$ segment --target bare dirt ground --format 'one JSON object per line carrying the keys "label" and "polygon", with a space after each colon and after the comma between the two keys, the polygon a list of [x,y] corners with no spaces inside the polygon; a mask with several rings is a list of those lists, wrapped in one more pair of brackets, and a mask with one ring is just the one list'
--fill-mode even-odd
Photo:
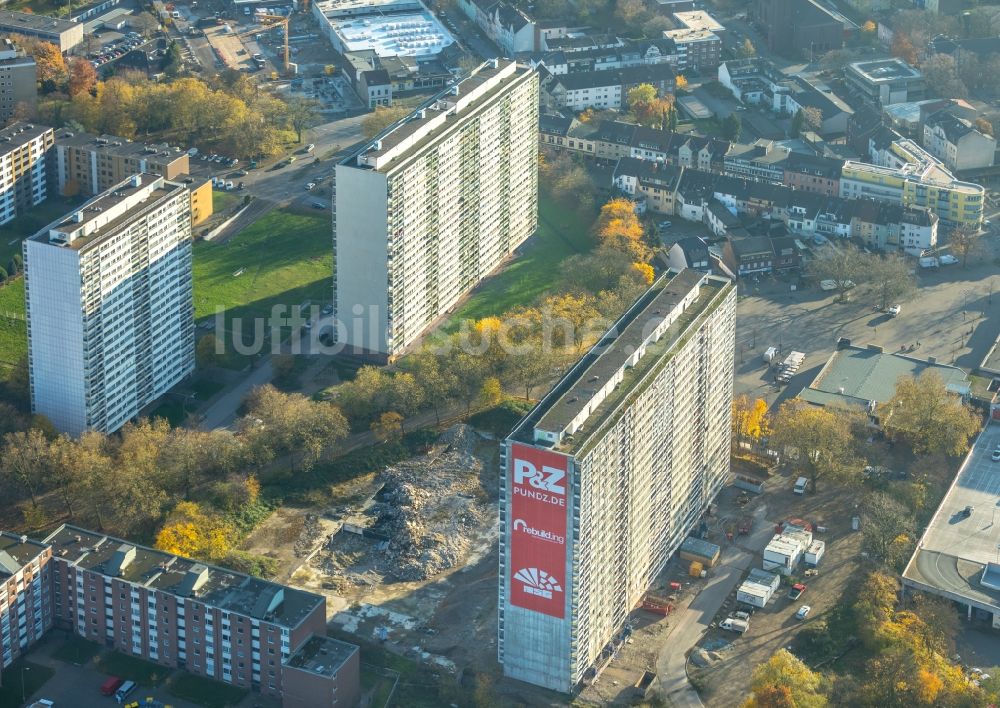
{"label": "bare dirt ground", "polygon": [[[498,449],[496,442],[483,439],[464,425],[461,431],[449,430],[427,456],[414,457],[381,473],[366,475],[330,488],[337,505],[314,509],[281,508],[256,530],[246,542],[245,549],[280,560],[279,580],[327,597],[328,618],[342,629],[368,640],[381,640],[387,648],[454,672],[469,666],[476,671],[494,671],[496,663]],[[370,537],[340,530],[343,523],[369,523]]]}
{"label": "bare dirt ground", "polygon": [[[819,493],[800,496],[791,493],[791,476],[772,478],[772,489],[754,500],[746,509],[752,511],[757,504],[767,504],[766,518],[771,523],[797,517],[828,529],[814,537],[826,541],[826,553],[818,567],[818,575],[810,577],[797,576],[808,588],[798,600],[787,599],[788,583],[784,582],[768,604],[753,615],[750,630],[742,636],[716,629],[707,632],[699,646],[708,652],[710,666],[699,668],[689,661],[688,670],[693,683],[699,688],[703,702],[708,706],[737,706],[748,694],[753,668],[767,660],[777,649],[789,646],[798,631],[819,619],[837,603],[847,587],[858,579],[860,560],[860,533],[851,530],[851,518],[856,512],[855,505],[860,493],[845,492],[842,488],[820,488]],[[736,608],[735,591],[725,602],[715,621],[719,621]],[[793,616],[803,603],[812,608],[808,618],[802,622]],[[760,554],[755,557],[754,566],[761,567]]]}

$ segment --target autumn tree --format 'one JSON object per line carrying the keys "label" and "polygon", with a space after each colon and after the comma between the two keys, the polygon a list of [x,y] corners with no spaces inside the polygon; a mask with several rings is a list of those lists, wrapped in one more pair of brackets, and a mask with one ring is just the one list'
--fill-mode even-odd
{"label": "autumn tree", "polygon": [[738,140],[742,131],[742,122],[738,114],[734,112],[731,113],[722,120],[721,128],[722,138],[733,141]]}
{"label": "autumn tree", "polygon": [[[296,134],[297,142],[301,143],[304,130],[315,125],[318,119],[320,106],[318,101],[296,97],[287,100],[287,106],[286,108],[289,124]],[[363,125],[363,130],[368,130]]]}
{"label": "autumn tree", "polygon": [[50,42],[35,40],[22,39],[20,42],[25,49],[35,60],[37,81],[42,85],[42,91],[46,93],[56,90],[65,83],[67,76],[67,67],[63,56],[58,46]]}
{"label": "autumn tree", "polygon": [[732,423],[734,443],[740,445],[743,441],[756,442],[768,433],[767,422],[766,418],[768,409],[767,402],[762,399],[752,399],[744,393],[734,399],[732,406]]}
{"label": "autumn tree", "polygon": [[904,376],[897,381],[894,396],[878,409],[883,429],[892,437],[905,439],[917,455],[941,453],[953,456],[961,455],[968,450],[970,438],[980,429],[981,423],[978,415],[955,393],[947,390],[942,376],[935,369],[927,369],[916,377]]}
{"label": "autumn tree", "polygon": [[298,468],[304,470],[311,469],[325,448],[343,439],[348,433],[347,422],[338,408],[325,401],[313,401],[300,394],[284,394],[268,384],[254,389],[246,401],[247,413],[237,424],[242,436],[266,440],[272,449],[288,456],[290,472],[294,472],[298,462]]}
{"label": "autumn tree", "polygon": [[877,304],[884,310],[902,298],[915,290],[916,284],[909,262],[900,254],[886,254],[886,255],[870,257],[865,265],[865,272],[863,277],[866,289],[873,294]]}
{"label": "autumn tree", "polygon": [[372,422],[370,428],[376,439],[382,442],[395,442],[401,440],[403,433],[403,416],[394,411],[388,411],[381,414],[378,419]]}
{"label": "autumn tree", "polygon": [[749,37],[747,37],[740,46],[737,51],[738,57],[741,58],[747,59],[755,57],[757,54],[756,48]]}
{"label": "autumn tree", "polygon": [[688,80],[681,74],[677,74],[675,78],[675,87],[676,91],[681,92],[686,90],[689,84]]}
{"label": "autumn tree", "polygon": [[949,244],[952,254],[956,257],[961,259],[963,268],[967,267],[969,257],[978,253],[981,245],[981,234],[979,230],[967,227],[957,227],[950,232],[949,239]]}
{"label": "autumn tree", "polygon": [[404,358],[401,364],[422,387],[422,395],[424,403],[434,411],[437,425],[441,423],[441,409],[454,395],[457,385],[457,378],[460,372],[453,371],[442,365],[442,358],[432,351],[422,350]]}
{"label": "autumn tree", "polygon": [[615,0],[615,17],[625,26],[632,29],[635,29],[641,26],[648,16],[648,13],[642,0]]}
{"label": "autumn tree", "polygon": [[50,451],[50,442],[40,430],[33,428],[28,430],[9,433],[4,436],[2,449],[0,449],[0,477],[8,487],[26,493],[30,498],[33,506],[37,506],[37,498],[42,489],[42,484],[47,476],[48,469],[52,462]]}
{"label": "autumn tree", "polygon": [[782,446],[793,455],[797,468],[811,478],[812,491],[815,492],[821,479],[843,484],[855,480],[860,471],[860,462],[854,454],[854,441],[852,427],[857,416],[855,412],[830,406],[823,407],[811,405],[802,401],[792,400],[781,404],[772,423],[771,443]]}
{"label": "autumn tree", "polygon": [[974,124],[977,129],[984,134],[989,136],[993,136],[994,130],[992,125],[988,119],[980,117],[976,119]]}
{"label": "autumn tree", "polygon": [[864,275],[868,266],[867,260],[863,254],[851,244],[839,246],[829,245],[817,251],[807,267],[807,274],[817,282],[832,281],[840,298],[844,298],[848,290],[864,279]]}
{"label": "autumn tree", "polygon": [[95,89],[98,79],[96,70],[91,62],[83,57],[75,57],[70,61],[67,91],[70,97],[83,93],[90,93]]}
{"label": "autumn tree", "polygon": [[897,29],[894,33],[890,48],[892,56],[899,58],[911,65],[916,65],[918,58],[917,51],[910,39],[907,35]]}
{"label": "autumn tree", "polygon": [[613,198],[602,207],[597,221],[595,225],[595,232],[601,244],[607,244],[620,250],[632,252],[634,248],[644,253],[645,249],[642,243],[644,232],[642,225],[635,211],[635,203],[625,198]]}
{"label": "autumn tree", "polygon": [[865,495],[862,505],[862,549],[870,558],[891,568],[897,569],[899,564],[909,558],[915,538],[915,525],[913,517],[909,510],[892,496],[881,491]]}
{"label": "autumn tree", "polygon": [[539,184],[557,203],[587,211],[593,208],[596,198],[596,187],[589,173],[585,167],[566,153],[555,153],[547,151],[540,154],[539,167]]}
{"label": "autumn tree", "polygon": [[786,649],[780,649],[767,660],[753,670],[751,686],[752,696],[743,704],[743,708],[775,708],[779,706],[787,706],[791,708],[825,708],[828,704],[821,675],[811,670],[799,659]]}
{"label": "autumn tree", "polygon": [[234,529],[217,514],[211,513],[196,502],[182,501],[172,511],[167,523],[161,528],[156,537],[156,547],[167,553],[192,558],[216,561],[225,556],[231,548],[231,540],[235,535]]}
{"label": "autumn tree", "polygon": [[921,65],[921,70],[924,75],[927,86],[933,91],[943,98],[966,98],[968,94],[968,89],[959,77],[957,63],[954,57],[947,54],[934,54],[926,59]]}
{"label": "autumn tree", "polygon": [[410,112],[407,108],[400,106],[387,107],[383,106],[376,106],[374,111],[365,116],[361,124],[362,132],[366,139],[371,139],[388,127],[398,121],[407,116]]}

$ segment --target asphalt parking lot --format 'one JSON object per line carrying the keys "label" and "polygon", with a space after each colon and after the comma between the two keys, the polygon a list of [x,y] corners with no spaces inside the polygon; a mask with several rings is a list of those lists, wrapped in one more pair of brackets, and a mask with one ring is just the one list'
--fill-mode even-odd
{"label": "asphalt parking lot", "polygon": [[[787,395],[792,396],[813,379],[835,348],[838,338],[845,337],[857,345],[878,344],[888,351],[904,350],[919,358],[936,357],[938,361],[971,370],[977,367],[1000,332],[1000,277],[993,260],[999,250],[996,235],[985,237],[983,255],[971,260],[967,268],[955,264],[935,271],[916,270],[918,289],[901,302],[902,312],[895,318],[873,311],[872,298],[862,292],[852,292],[849,299],[843,302],[813,286],[791,291],[792,279],[784,281],[766,276],[759,281],[745,280],[740,282],[737,315],[736,391],[765,399],[771,404]],[[777,389],[761,355],[770,346],[780,347],[783,356],[793,350],[802,352],[807,356],[798,374],[785,388]]]}

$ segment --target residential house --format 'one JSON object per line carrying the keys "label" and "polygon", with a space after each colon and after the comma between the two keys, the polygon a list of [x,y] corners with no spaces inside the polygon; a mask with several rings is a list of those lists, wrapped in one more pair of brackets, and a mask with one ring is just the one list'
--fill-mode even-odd
{"label": "residential house", "polygon": [[993,166],[997,144],[996,139],[974,127],[970,121],[957,117],[948,110],[942,110],[928,117],[923,128],[923,147],[952,170],[957,171]]}

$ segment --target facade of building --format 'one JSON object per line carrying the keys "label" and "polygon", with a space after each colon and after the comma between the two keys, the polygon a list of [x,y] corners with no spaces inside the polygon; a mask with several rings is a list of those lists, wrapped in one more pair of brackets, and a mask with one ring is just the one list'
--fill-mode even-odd
{"label": "facade of building", "polygon": [[676,67],[678,71],[690,69],[700,70],[702,69],[711,70],[718,66],[721,60],[722,42],[720,36],[706,29],[695,29],[682,28],[671,30],[664,30],[664,37],[672,41],[676,48],[677,56]]}
{"label": "facade of building", "polygon": [[0,531],[0,671],[4,670],[31,648],[53,624],[51,585],[51,549],[46,545],[27,538]]}
{"label": "facade of building", "polygon": [[271,696],[335,696],[343,701],[314,702],[310,705],[354,705],[360,689],[357,647],[326,638],[325,597],[202,563],[73,526],[62,525],[43,541],[51,557],[51,624],[87,640],[111,647],[125,654]]}
{"label": "facade of building", "polygon": [[360,354],[394,358],[534,233],[537,224],[538,80],[536,72],[512,62],[497,60],[487,63],[395,125],[336,166],[333,189],[333,233],[337,271],[334,284],[336,317],[343,328],[337,338]]}
{"label": "facade of building", "polygon": [[761,32],[770,51],[787,56],[817,56],[827,51],[841,48],[852,23],[842,16],[812,0],[755,0],[750,4],[748,17]]}
{"label": "facade of building", "polygon": [[76,435],[90,429],[112,433],[188,375],[194,369],[194,321],[193,317],[191,196],[186,186],[149,174],[137,174],[124,181],[24,241],[24,261],[31,398],[33,412],[46,416],[58,430]]}
{"label": "facade of building", "polygon": [[848,65],[845,70],[845,81],[849,89],[874,106],[881,106],[922,100],[925,95],[925,81],[921,73],[899,58],[891,58],[872,61],[856,62]]}
{"label": "facade of building", "polygon": [[53,143],[53,131],[50,127],[18,122],[0,130],[0,224],[8,222],[32,207],[44,201],[48,193],[46,155]]}
{"label": "facade of building", "polygon": [[930,115],[924,123],[922,145],[926,150],[939,159],[950,169],[957,171],[993,166],[997,143],[995,136],[985,134],[977,129],[967,120],[959,118],[946,109]]}
{"label": "facade of building", "polygon": [[665,273],[628,311],[515,428],[501,448],[499,659],[507,676],[568,694],[611,657],[610,653],[627,639],[626,619],[728,479],[736,291],[731,281],[692,270]]}
{"label": "facade of building", "polygon": [[459,0],[458,6],[467,17],[473,22],[503,51],[505,56],[511,58],[521,52],[537,52],[544,48],[542,36],[535,21],[519,8],[502,0]]}
{"label": "facade of building", "polygon": [[0,123],[7,123],[24,108],[31,115],[37,103],[37,69],[34,57],[24,55],[11,40],[5,39],[0,42]]}
{"label": "facade of building", "polygon": [[619,110],[627,107],[628,90],[641,84],[649,84],[655,87],[660,95],[673,93],[676,78],[673,66],[663,63],[612,70],[602,70],[545,76],[541,86],[551,98],[555,106],[561,109],[569,109],[575,112],[590,108]]}
{"label": "facade of building", "polygon": [[0,33],[7,34],[13,34],[34,37],[54,44],[64,53],[68,52],[81,43],[84,37],[84,28],[82,23],[48,16],[5,10],[0,13]]}
{"label": "facade of building", "polygon": [[169,180],[177,180],[190,171],[189,156],[185,150],[165,144],[154,145],[135,142],[117,136],[80,133],[63,128],[55,131],[55,143],[50,160],[50,175],[54,186],[60,194],[71,196],[79,194],[94,195],[102,193],[136,173],[155,173]]}

